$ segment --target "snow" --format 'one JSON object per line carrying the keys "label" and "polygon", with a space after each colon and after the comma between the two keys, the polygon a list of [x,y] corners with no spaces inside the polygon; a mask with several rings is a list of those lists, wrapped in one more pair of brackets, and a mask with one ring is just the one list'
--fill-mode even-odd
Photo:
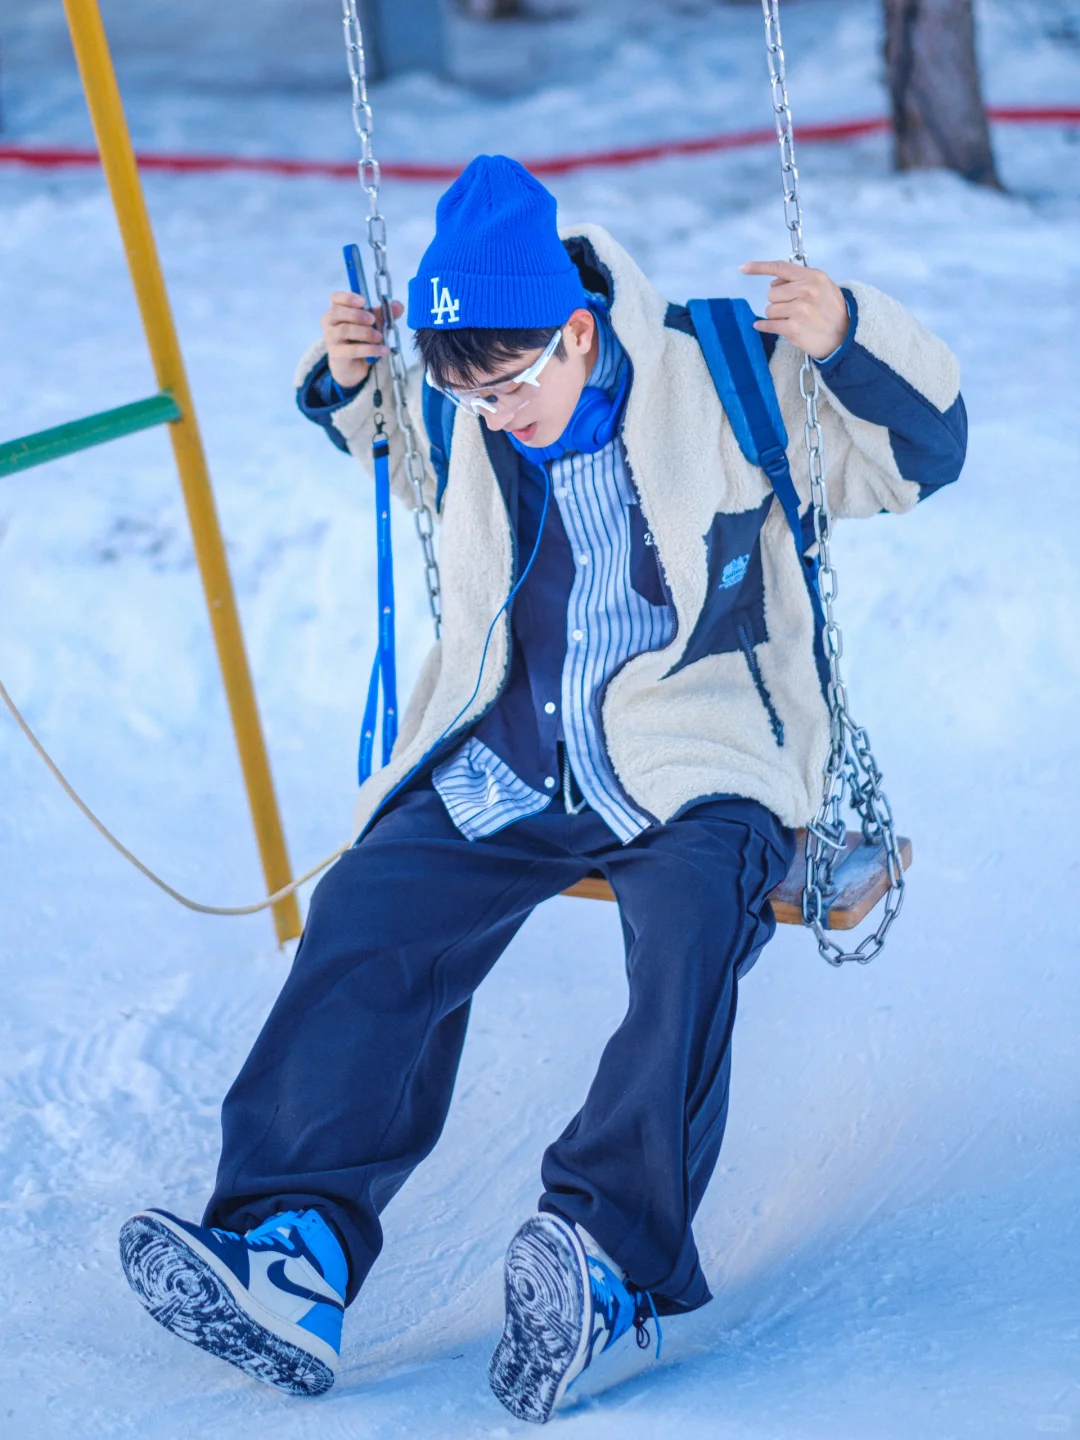
{"label": "snow", "polygon": [[[1080,665],[1075,475],[1080,205],[1075,131],[1044,127],[996,132],[1008,195],[973,190],[951,175],[891,176],[885,140],[803,149],[808,247],[816,264],[887,288],[959,351],[973,429],[963,480],[912,516],[840,529],[847,674],[916,856],[906,908],[881,961],[834,974],[800,931],[782,930],[743,988],[729,1136],[697,1228],[716,1302],[667,1334],[660,1369],[560,1419],[566,1435],[809,1440],[997,1438],[1080,1432],[1077,891],[1075,721]],[[217,1161],[218,1105],[286,973],[266,918],[212,921],[177,909],[100,843],[10,724],[0,718],[3,1009],[0,1013],[0,1433],[31,1440],[59,1437],[469,1437],[525,1434],[487,1392],[483,1370],[500,1323],[500,1258],[511,1231],[535,1204],[541,1150],[575,1110],[626,996],[614,907],[560,899],[536,912],[479,995],[446,1137],[386,1213],[386,1252],[347,1320],[342,1379],[324,1401],[292,1402],[177,1342],[150,1322],[128,1291],[115,1254],[118,1224],[141,1204],[199,1212]],[[373,513],[366,481],[294,412],[290,379],[364,213],[357,187],[335,181],[151,176],[146,187],[204,430],[294,862],[305,867],[348,834],[359,711],[375,633]],[[225,904],[257,897],[261,881],[168,442],[156,431],[11,477],[0,492],[0,675],[71,777],[124,840],[183,889]],[[523,156],[768,123],[756,7],[686,5],[657,19],[654,6],[589,0],[572,65],[557,70],[569,18],[506,32],[539,84],[505,99],[448,81],[396,80],[377,93],[380,146],[392,158],[457,158],[507,142]],[[150,393],[155,389],[101,177],[5,169],[0,192],[0,435],[19,434]],[[143,146],[339,156],[351,153],[336,22],[307,26],[305,6],[276,0],[238,18],[216,5],[120,7],[106,5],[135,136]],[[757,293],[737,262],[782,251],[775,155],[765,150],[569,176],[555,185],[563,215],[606,223],[668,294]],[[869,0],[801,0],[786,22],[797,119],[882,112],[875,10]],[[1073,0],[980,7],[988,97],[996,103],[1078,103],[1080,11]],[[2,20],[4,125],[12,139],[82,143],[88,138],[55,4],[34,0]],[[437,186],[394,184],[385,191],[399,291],[429,236]],[[429,638],[410,521],[396,518],[404,682],[414,675]]]}

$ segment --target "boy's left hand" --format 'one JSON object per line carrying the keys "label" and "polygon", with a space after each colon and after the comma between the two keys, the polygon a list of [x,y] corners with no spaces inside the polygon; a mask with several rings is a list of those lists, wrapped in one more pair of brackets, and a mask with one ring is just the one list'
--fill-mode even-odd
{"label": "boy's left hand", "polygon": [[744,274],[775,276],[769,288],[766,319],[756,321],[755,326],[760,332],[781,335],[815,359],[824,359],[841,345],[849,329],[849,317],[845,299],[839,287],[824,271],[807,267],[792,261],[754,261],[739,266]]}

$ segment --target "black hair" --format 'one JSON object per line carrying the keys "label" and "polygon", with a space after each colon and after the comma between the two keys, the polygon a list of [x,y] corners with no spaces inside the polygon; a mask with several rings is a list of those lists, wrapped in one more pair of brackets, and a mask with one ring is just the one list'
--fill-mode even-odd
{"label": "black hair", "polygon": [[[425,327],[414,332],[416,347],[436,386],[443,390],[449,386],[472,388],[509,363],[533,350],[545,348],[552,338],[554,327],[517,329],[482,328],[440,329]],[[567,354],[562,335],[553,356],[561,361]]]}

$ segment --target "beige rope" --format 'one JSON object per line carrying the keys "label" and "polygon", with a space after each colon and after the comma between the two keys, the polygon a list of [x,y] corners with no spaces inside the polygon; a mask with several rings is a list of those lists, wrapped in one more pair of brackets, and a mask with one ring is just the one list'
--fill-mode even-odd
{"label": "beige rope", "polygon": [[133,854],[100,820],[69,783],[20,712],[4,685],[0,681],[0,697],[20,729],[69,798],[109,844],[152,883],[184,907],[199,913],[220,916],[241,916],[255,914],[276,904],[336,861],[351,845],[345,844],[297,879],[257,903],[236,907],[209,906],[190,899],[172,887]]}

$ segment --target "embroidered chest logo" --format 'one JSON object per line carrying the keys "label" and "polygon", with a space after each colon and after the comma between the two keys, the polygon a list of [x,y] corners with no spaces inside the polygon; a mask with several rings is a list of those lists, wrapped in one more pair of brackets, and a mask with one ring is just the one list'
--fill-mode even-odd
{"label": "embroidered chest logo", "polygon": [[440,277],[433,277],[431,281],[433,296],[433,303],[431,309],[435,325],[440,325],[446,323],[457,324],[459,317],[460,300],[451,298],[449,288],[444,285],[440,291]]}
{"label": "embroidered chest logo", "polygon": [[746,554],[729,561],[725,566],[721,575],[720,588],[732,588],[737,585],[743,580],[749,565],[750,555]]}

